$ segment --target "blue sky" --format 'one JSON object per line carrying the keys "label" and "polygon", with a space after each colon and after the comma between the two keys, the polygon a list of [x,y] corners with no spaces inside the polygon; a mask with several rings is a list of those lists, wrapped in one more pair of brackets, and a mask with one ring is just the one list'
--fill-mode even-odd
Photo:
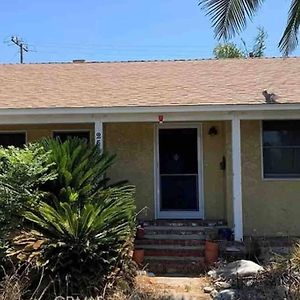
{"label": "blue sky", "polygon": [[[19,60],[17,48],[7,42],[10,36],[15,35],[22,37],[30,46],[31,52],[25,54],[25,62],[69,61],[73,59],[81,59],[102,61],[113,60],[165,59],[186,58],[207,58],[212,57],[212,51],[217,42],[213,36],[213,32],[209,20],[197,5],[197,0],[0,0],[0,63],[15,63]],[[264,26],[269,36],[267,43],[267,56],[280,56],[277,46],[285,24],[288,8],[290,1],[284,0],[267,0],[260,12],[241,35],[250,47],[256,34],[256,26]],[[300,46],[292,55],[300,55]],[[237,44],[242,45],[238,36],[235,40]]]}

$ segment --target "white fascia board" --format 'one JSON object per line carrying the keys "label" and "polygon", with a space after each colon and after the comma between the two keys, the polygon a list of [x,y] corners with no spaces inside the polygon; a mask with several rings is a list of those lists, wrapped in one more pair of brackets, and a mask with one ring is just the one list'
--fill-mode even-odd
{"label": "white fascia board", "polygon": [[[20,115],[16,116],[4,115],[0,117],[0,124],[40,124],[63,123],[92,123],[99,120],[104,123],[115,122],[121,123],[122,122],[149,122],[158,123],[158,114],[150,113],[137,113],[127,114],[121,113],[119,114],[75,114],[77,115],[70,114],[66,114],[62,115],[58,114],[38,115]],[[225,113],[210,112],[204,113],[170,113],[164,114],[164,122],[183,122],[204,121],[227,120],[231,120],[231,114]]]}
{"label": "white fascia board", "polygon": [[173,122],[193,122],[225,120],[232,120],[234,115],[237,114],[241,120],[265,120],[296,119],[300,119],[300,111],[288,111],[283,111],[237,112],[190,112],[164,113],[134,113],[90,114],[49,114],[45,115],[41,114],[37,114],[3,115],[0,118],[0,124],[42,124],[65,123],[92,123],[98,120],[100,120],[105,123],[140,122],[149,122],[158,123],[160,114],[164,116],[164,123]]}
{"label": "white fascia board", "polygon": [[213,105],[200,105],[170,106],[162,106],[142,107],[138,106],[116,107],[96,107],[52,108],[0,108],[0,115],[34,115],[57,114],[107,114],[130,113],[152,113],[161,114],[165,113],[194,112],[239,112],[262,111],[267,111],[300,110],[300,104],[262,104],[244,105],[240,104],[234,105]]}

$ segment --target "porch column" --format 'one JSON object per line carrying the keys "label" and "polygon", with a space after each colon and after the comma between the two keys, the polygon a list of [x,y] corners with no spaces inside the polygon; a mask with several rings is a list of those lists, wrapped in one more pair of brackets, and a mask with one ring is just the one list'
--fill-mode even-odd
{"label": "porch column", "polygon": [[240,120],[238,116],[234,114],[232,121],[232,173],[233,195],[233,211],[234,231],[235,241],[243,241],[243,219],[242,196],[242,192],[241,157],[241,139],[240,124]]}
{"label": "porch column", "polygon": [[95,125],[94,123],[95,129],[94,127],[95,135],[95,144],[101,149],[99,150],[103,150],[103,122],[99,121],[95,121]]}

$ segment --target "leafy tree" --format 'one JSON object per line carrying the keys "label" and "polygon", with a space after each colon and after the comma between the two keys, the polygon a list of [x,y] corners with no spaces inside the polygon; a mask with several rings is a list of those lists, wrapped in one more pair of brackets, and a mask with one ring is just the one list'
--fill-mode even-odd
{"label": "leafy tree", "polygon": [[265,31],[263,27],[258,27],[258,33],[256,37],[255,38],[253,47],[252,51],[252,55],[255,57],[262,57],[264,56],[264,52],[266,48],[266,40],[268,36],[267,32]]}
{"label": "leafy tree", "polygon": [[243,58],[244,56],[244,54],[242,52],[235,44],[231,43],[227,43],[225,44],[220,44],[215,47],[213,51],[215,58],[219,59],[232,58]]}
{"label": "leafy tree", "polygon": [[47,140],[42,143],[46,152],[50,151],[49,163],[53,165],[53,169],[58,174],[57,178],[48,184],[44,185],[43,189],[49,193],[45,199],[29,209],[22,214],[26,221],[26,229],[13,240],[14,247],[9,255],[17,258],[22,262],[31,263],[39,269],[44,269],[44,279],[41,285],[43,291],[48,286],[48,293],[51,300],[57,291],[57,295],[95,296],[103,293],[104,287],[113,286],[117,278],[124,276],[133,279],[130,252],[133,247],[133,240],[135,228],[135,221],[134,186],[119,184],[107,186],[108,179],[105,175],[105,171],[112,165],[113,157],[99,152],[98,146],[91,146],[78,139],[71,139],[62,143],[56,140]]}
{"label": "leafy tree", "polygon": [[[199,0],[199,4],[202,9],[206,10],[211,19],[213,27],[214,27],[215,35],[219,40],[223,38],[226,40],[230,39],[245,28],[247,23],[247,19],[252,19],[255,14],[264,2],[264,0]],[[300,0],[290,0],[291,2],[290,8],[288,14],[287,24],[278,46],[281,52],[285,55],[289,55],[298,45],[298,34],[300,22]]]}
{"label": "leafy tree", "polygon": [[244,50],[243,50],[233,43],[227,43],[219,44],[215,47],[213,51],[215,58],[219,59],[230,58],[245,58],[249,56],[252,57],[263,57],[266,46],[267,33],[264,29],[263,27],[258,27],[258,31],[257,35],[254,40],[254,44],[251,51],[249,51],[246,43],[242,38],[242,42],[244,46]]}

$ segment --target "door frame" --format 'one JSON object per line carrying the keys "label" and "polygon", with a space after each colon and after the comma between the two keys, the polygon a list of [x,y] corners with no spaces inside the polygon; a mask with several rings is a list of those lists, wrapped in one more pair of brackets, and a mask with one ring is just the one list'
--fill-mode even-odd
{"label": "door frame", "polygon": [[[156,124],[154,132],[154,192],[155,219],[204,219],[204,195],[203,172],[203,154],[202,123],[168,123],[166,124]],[[159,149],[159,129],[168,129],[172,129],[197,128],[197,144],[198,150],[197,154],[198,164],[198,203],[199,211],[170,211],[168,212],[160,210],[160,172]]]}

